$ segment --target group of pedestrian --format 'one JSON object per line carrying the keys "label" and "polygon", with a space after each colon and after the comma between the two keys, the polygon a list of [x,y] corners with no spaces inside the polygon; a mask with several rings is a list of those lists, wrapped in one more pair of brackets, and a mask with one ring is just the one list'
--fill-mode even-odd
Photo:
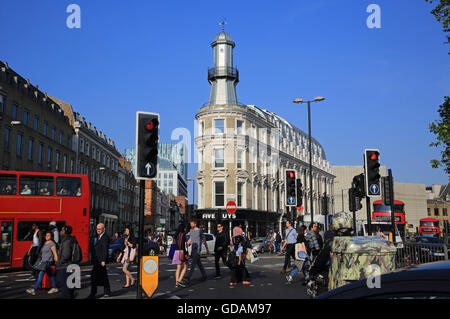
{"label": "group of pedestrian", "polygon": [[[201,281],[207,280],[207,275],[200,258],[203,245],[208,255],[210,253],[203,230],[199,228],[196,220],[190,221],[190,229],[188,233],[184,224],[179,225],[173,241],[175,248],[172,259],[172,264],[177,265],[175,276],[175,287],[186,287],[189,283],[196,267],[199,268],[201,275]],[[220,222],[217,226],[217,234],[214,248],[215,264],[215,271],[216,269],[215,279],[221,278],[220,261],[231,270],[231,277],[230,286],[237,285],[238,281],[244,284],[251,284],[247,279],[249,275],[245,265],[246,254],[249,243],[245,236],[241,227],[237,226],[233,229],[233,235],[231,239],[225,230],[223,226]],[[236,256],[238,262],[234,265],[230,265],[228,262],[230,252]],[[188,247],[191,247],[189,255],[188,253]],[[188,266],[190,262],[190,267],[188,272]]]}
{"label": "group of pedestrian", "polygon": [[304,252],[310,264],[314,263],[315,260],[323,248],[325,243],[333,240],[335,233],[333,229],[333,225],[330,225],[328,230],[324,232],[321,231],[317,223],[311,223],[307,228],[305,225],[301,225],[298,232],[292,227],[292,223],[288,220],[286,223],[286,227],[283,245],[282,249],[286,249],[284,265],[280,272],[282,274],[287,274],[287,269],[291,264],[291,257],[294,261],[294,264],[290,273],[285,276],[288,283],[292,282],[295,275],[301,271],[303,266],[303,259],[301,263],[296,263],[296,244],[300,244],[300,251]]}
{"label": "group of pedestrian", "polygon": [[33,287],[26,290],[26,292],[34,296],[43,282],[45,275],[49,277],[51,284],[51,289],[47,292],[50,294],[61,292],[61,298],[65,299],[69,299],[73,297],[73,291],[67,287],[67,266],[72,263],[73,253],[73,246],[76,242],[76,238],[72,236],[72,227],[68,225],[62,226],[60,234],[56,226],[56,222],[51,222],[47,231],[41,231],[37,224],[33,224],[31,232],[33,237],[33,241],[28,253],[33,270],[33,275],[29,278],[36,281]]}

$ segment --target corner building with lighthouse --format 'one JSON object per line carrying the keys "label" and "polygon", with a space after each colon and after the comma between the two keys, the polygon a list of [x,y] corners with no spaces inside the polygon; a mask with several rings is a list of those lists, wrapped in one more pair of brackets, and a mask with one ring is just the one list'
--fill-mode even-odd
{"label": "corner building with lighthouse", "polygon": [[[197,200],[198,208],[195,213],[200,225],[204,226],[206,232],[216,233],[216,226],[219,221],[230,233],[234,226],[242,225],[245,231],[250,232],[252,237],[261,237],[266,235],[269,230],[282,229],[283,218],[287,211],[285,200],[285,177],[287,169],[294,169],[303,186],[303,203],[304,209],[299,215],[310,214],[310,196],[313,196],[313,211],[315,216],[325,211],[321,200],[324,196],[328,197],[328,213],[334,213],[334,176],[324,150],[318,141],[312,138],[313,186],[309,186],[309,161],[308,134],[297,128],[281,117],[269,111],[253,105],[243,105],[238,103],[236,87],[239,81],[239,73],[233,64],[233,51],[235,44],[230,35],[222,31],[214,39],[211,45],[213,49],[213,67],[208,70],[208,80],[211,85],[209,102],[200,109],[196,116],[198,127],[198,134],[195,140],[198,162],[196,177],[198,188]],[[228,202],[234,202],[237,206],[234,214],[228,214],[226,208]]]}

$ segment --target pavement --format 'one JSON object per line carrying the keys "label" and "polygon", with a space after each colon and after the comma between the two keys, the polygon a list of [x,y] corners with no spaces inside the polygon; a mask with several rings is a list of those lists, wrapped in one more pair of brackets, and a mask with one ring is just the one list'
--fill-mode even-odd
{"label": "pavement", "polygon": [[[151,299],[307,299],[306,288],[302,285],[303,277],[302,273],[298,275],[290,285],[280,271],[284,263],[284,257],[266,253],[259,256],[258,260],[252,264],[247,261],[247,268],[250,274],[249,280],[251,284],[247,286],[240,284],[230,287],[231,272],[225,265],[221,264],[221,278],[215,279],[214,257],[201,258],[208,277],[207,281],[200,281],[201,274],[197,267],[186,288],[176,288],[174,280],[176,268],[166,256],[159,256],[159,276],[158,287]],[[5,299],[59,299],[58,294],[49,295],[46,290],[38,290],[35,296],[28,295],[25,291],[33,285],[34,281],[27,280],[32,274],[28,271],[0,272],[0,298]],[[125,276],[121,270],[123,265],[116,263],[107,265],[112,294],[109,299],[136,299],[136,288],[121,288],[125,283]],[[77,289],[76,299],[84,299],[90,294],[90,273],[93,266],[81,266],[81,289]],[[133,265],[129,267],[132,275],[136,278],[137,274],[137,266]],[[98,297],[103,293],[103,288],[98,286]]]}

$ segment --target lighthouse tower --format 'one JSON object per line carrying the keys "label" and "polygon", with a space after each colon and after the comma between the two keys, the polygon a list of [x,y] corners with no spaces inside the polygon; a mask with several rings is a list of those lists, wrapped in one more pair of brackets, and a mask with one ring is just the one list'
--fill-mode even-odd
{"label": "lighthouse tower", "polygon": [[236,86],[239,81],[239,74],[237,69],[233,67],[233,49],[235,45],[230,35],[224,32],[222,28],[222,32],[217,35],[211,45],[213,49],[214,63],[213,68],[208,69],[208,80],[211,85],[211,88],[209,101],[209,105],[237,105],[238,103],[236,92]]}

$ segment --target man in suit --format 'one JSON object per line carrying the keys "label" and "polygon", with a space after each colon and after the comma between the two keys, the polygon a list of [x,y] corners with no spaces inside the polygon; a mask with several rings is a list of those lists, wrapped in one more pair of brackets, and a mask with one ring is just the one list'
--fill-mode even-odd
{"label": "man in suit", "polygon": [[92,260],[93,268],[91,274],[91,292],[88,298],[95,298],[97,291],[97,286],[104,286],[104,293],[103,297],[108,298],[111,294],[109,280],[108,278],[106,265],[108,257],[108,251],[110,243],[110,240],[108,236],[105,231],[105,225],[101,223],[96,227],[97,236],[94,240],[94,246],[92,252]]}

